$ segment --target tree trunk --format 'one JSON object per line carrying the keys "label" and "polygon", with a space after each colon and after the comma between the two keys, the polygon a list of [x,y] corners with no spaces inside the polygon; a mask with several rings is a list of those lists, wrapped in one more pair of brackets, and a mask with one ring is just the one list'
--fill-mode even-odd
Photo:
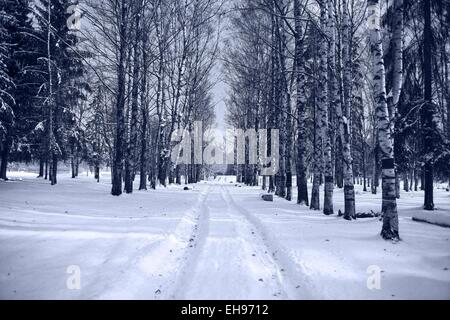
{"label": "tree trunk", "polygon": [[363,143],[362,151],[363,173],[363,191],[366,192],[367,192],[367,174],[366,157],[366,148],[364,142]]}
{"label": "tree trunk", "polygon": [[143,34],[142,49],[142,56],[143,70],[141,90],[141,115],[142,119],[141,132],[141,142],[140,165],[140,177],[139,190],[147,190],[147,140],[148,122],[147,89],[148,58],[147,49],[147,36]]}
{"label": "tree trunk", "polygon": [[349,220],[355,217],[355,196],[353,176],[353,162],[351,150],[351,127],[350,123],[351,115],[351,106],[352,90],[351,85],[352,81],[351,66],[352,62],[351,58],[350,35],[350,30],[347,3],[347,1],[343,0],[343,19],[342,26],[343,30],[342,43],[342,58],[344,65],[343,88],[343,94],[344,100],[342,104],[337,100],[336,107],[336,111],[339,122],[340,134],[343,150],[343,163],[344,185],[344,197],[345,203],[344,218]]}
{"label": "tree trunk", "polygon": [[374,150],[374,155],[373,160],[374,158],[373,166],[372,179],[372,183],[371,188],[372,194],[376,194],[377,192],[377,188],[379,185],[379,172],[378,168],[379,164],[379,142],[377,125],[375,122],[374,131],[374,145],[375,143]]}
{"label": "tree trunk", "polygon": [[[394,63],[393,68],[393,82],[392,87],[393,95],[392,103],[388,104],[390,117],[390,128],[394,145],[395,145],[394,136],[395,129],[394,127],[400,95],[402,90],[403,76],[403,0],[394,0],[394,25],[392,45]],[[398,200],[400,197],[400,178],[396,169],[396,196]]]}
{"label": "tree trunk", "polygon": [[302,56],[303,56],[303,45],[302,38],[303,34],[302,29],[301,13],[300,0],[294,0],[295,33],[296,31],[295,41],[296,85],[296,97],[297,119],[297,193],[298,191],[297,203],[300,204],[308,205],[309,200],[308,199],[307,180],[305,159],[306,147],[306,109],[305,111],[306,103],[305,85],[306,81]]}
{"label": "tree trunk", "polygon": [[434,126],[433,122],[434,114],[434,105],[432,99],[432,42],[431,13],[431,0],[423,0],[424,27],[423,50],[424,94],[425,105],[422,107],[421,114],[423,137],[424,154],[426,159],[423,169],[424,173],[424,210],[434,210],[433,191],[433,182],[434,170],[432,161],[433,157],[432,155],[434,146],[433,131]]}
{"label": "tree trunk", "polygon": [[57,175],[58,161],[58,157],[56,151],[52,156],[51,174],[51,185],[56,185],[57,183]]}
{"label": "tree trunk", "polygon": [[404,177],[404,190],[405,192],[409,192],[409,183],[408,176],[409,172],[405,172]]}
{"label": "tree trunk", "polygon": [[1,156],[0,175],[0,179],[7,180],[8,180],[7,175],[7,171],[8,157],[10,150],[12,140],[10,132],[11,129],[7,129],[6,137],[1,151]]}
{"label": "tree trunk", "polygon": [[[333,177],[332,150],[330,132],[329,114],[332,108],[332,94],[331,90],[328,90],[329,85],[328,76],[329,51],[326,39],[322,39],[320,46],[320,61],[319,72],[320,76],[319,83],[319,101],[321,128],[321,134],[323,146],[324,192],[324,198],[323,213],[326,215],[330,215],[334,213],[333,204],[333,197],[334,181]],[[321,1],[320,15],[321,13],[321,25],[323,30],[327,29],[327,35],[329,38],[333,31],[330,25],[330,20],[332,17],[327,7],[333,4],[331,0],[327,0],[327,3]]]}
{"label": "tree trunk", "polygon": [[71,156],[70,161],[71,159],[71,170],[72,178],[74,178],[76,177],[75,162],[75,155],[74,146],[72,142],[71,149]]}
{"label": "tree trunk", "polygon": [[369,19],[371,19],[369,31],[373,70],[373,80],[374,94],[376,106],[376,112],[380,151],[382,162],[382,201],[383,223],[381,235],[384,239],[399,240],[399,229],[395,188],[395,174],[393,148],[388,109],[386,100],[385,73],[383,58],[383,51],[381,34],[380,29],[380,18],[377,13],[380,9],[378,0],[369,0]]}
{"label": "tree trunk", "polygon": [[49,108],[48,117],[48,148],[49,146],[48,154],[50,155],[50,159],[51,163],[49,163],[50,167],[49,174],[49,179],[52,185],[56,184],[56,177],[52,177],[55,172],[53,170],[53,164],[57,163],[56,154],[56,143],[54,135],[53,112],[53,85],[51,61],[51,35],[52,33],[51,28],[52,24],[51,19],[52,14],[51,7],[52,9],[51,1],[49,1],[47,10],[48,10],[48,19],[47,42],[47,62],[48,66],[49,86],[49,91],[48,104]]}
{"label": "tree trunk", "polygon": [[133,70],[132,89],[131,100],[132,98],[131,107],[130,132],[126,155],[128,163],[125,174],[125,193],[133,193],[133,178],[136,165],[136,145],[138,137],[137,126],[138,111],[139,91],[140,85],[139,81],[140,59],[140,53],[141,51],[139,47],[140,39],[140,15],[137,13],[135,21],[135,35],[133,53],[134,51],[133,64]]}
{"label": "tree trunk", "polygon": [[45,161],[42,156],[41,156],[39,160],[39,173],[38,178],[40,178],[44,176],[44,171]]}
{"label": "tree trunk", "polygon": [[[322,148],[321,144],[320,131],[321,131],[320,124],[318,117],[318,106],[314,98],[314,104],[313,108],[314,112],[313,118],[314,120],[313,145],[313,184],[312,188],[311,195],[310,209],[316,210],[320,210],[320,193],[321,167],[321,152]],[[311,94],[315,95],[315,91]]]}
{"label": "tree trunk", "polygon": [[[285,147],[286,159],[286,200],[291,201],[292,199],[292,144],[293,136],[292,123],[292,119],[288,116],[286,120],[287,121],[286,130],[287,137],[286,142],[286,149]],[[288,95],[287,101],[287,105],[290,113],[290,95]]]}
{"label": "tree trunk", "polygon": [[122,177],[123,173],[124,147],[124,142],[125,126],[124,119],[125,97],[125,74],[126,72],[125,67],[126,55],[127,39],[126,41],[127,33],[127,0],[121,0],[121,5],[119,33],[119,55],[117,79],[117,91],[118,89],[116,105],[116,131],[114,156],[113,167],[112,187],[111,194],[117,196],[122,194]]}
{"label": "tree trunk", "polygon": [[77,147],[75,154],[75,177],[78,177],[79,173],[79,164],[80,164],[78,152],[78,148]]}
{"label": "tree trunk", "polygon": [[48,178],[48,170],[49,172],[48,167],[48,161],[46,158],[45,163],[45,167],[44,180],[47,180]]}

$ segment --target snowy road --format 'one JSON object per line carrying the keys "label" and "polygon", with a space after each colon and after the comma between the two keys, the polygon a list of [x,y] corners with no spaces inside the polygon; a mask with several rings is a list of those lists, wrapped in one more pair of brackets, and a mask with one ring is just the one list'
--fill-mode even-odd
{"label": "snowy road", "polygon": [[264,238],[256,226],[246,218],[245,209],[236,205],[231,194],[228,190],[229,186],[217,185],[209,189],[204,205],[205,209],[202,213],[205,218],[199,228],[200,234],[194,243],[197,251],[189,265],[188,272],[183,276],[181,284],[177,289],[176,298],[187,298],[194,297],[202,299],[244,299],[250,296],[257,299],[294,298],[299,296],[293,290],[293,286],[283,274],[285,270],[276,259],[272,250],[266,246]]}
{"label": "snowy road", "polygon": [[[402,241],[396,245],[379,238],[380,222],[376,219],[364,219],[348,222],[335,216],[327,216],[276,197],[273,202],[260,201],[260,188],[242,186],[223,179],[192,185],[193,190],[184,191],[182,186],[174,186],[114,197],[109,196],[110,183],[105,179],[97,185],[88,176],[77,179],[61,178],[57,189],[32,175],[25,175],[21,181],[0,182],[0,298],[35,299],[174,299],[381,299],[450,298],[450,229],[412,221],[410,214],[419,212],[422,195],[417,193],[404,194],[399,203]],[[357,191],[359,210],[378,210],[379,196]],[[368,266],[378,266],[381,271],[381,289],[369,291],[367,284]],[[436,197],[440,214],[450,214],[448,191],[437,190]],[[79,289],[68,288],[67,282],[72,275],[68,267],[79,267],[81,284]],[[342,192],[336,189],[335,211],[342,207]]]}

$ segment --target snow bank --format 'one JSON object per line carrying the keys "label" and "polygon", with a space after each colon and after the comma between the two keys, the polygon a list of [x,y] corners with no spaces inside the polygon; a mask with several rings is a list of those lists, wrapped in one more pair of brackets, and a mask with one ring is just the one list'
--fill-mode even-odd
{"label": "snow bank", "polygon": [[412,215],[412,220],[420,222],[424,222],[437,225],[440,226],[450,228],[450,215],[446,214],[442,214],[437,212],[431,212],[427,213],[421,212],[417,212]]}

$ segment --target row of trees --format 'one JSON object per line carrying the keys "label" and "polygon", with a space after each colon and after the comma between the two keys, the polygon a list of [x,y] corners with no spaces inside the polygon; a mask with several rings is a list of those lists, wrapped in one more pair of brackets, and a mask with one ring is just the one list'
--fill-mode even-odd
{"label": "row of trees", "polygon": [[[111,134],[105,136],[100,132],[94,133],[103,139],[107,145],[113,146],[109,153],[112,166],[112,195],[119,195],[122,191],[122,181],[124,181],[126,193],[132,192],[135,173],[140,172],[140,189],[146,189],[148,179],[152,188],[156,187],[157,182],[163,185],[174,182],[181,183],[181,175],[185,176],[188,182],[197,182],[201,176],[201,166],[191,165],[181,166],[171,162],[174,145],[171,140],[175,130],[186,130],[192,133],[194,121],[202,121],[204,131],[214,124],[214,113],[210,91],[212,84],[210,76],[217,53],[220,26],[215,19],[221,11],[220,3],[210,0],[201,0],[177,2],[160,0],[130,1],[106,1],[100,2],[91,0],[86,9],[88,19],[93,31],[93,36],[85,34],[89,51],[96,52],[94,67],[100,81],[96,84],[97,98],[93,104],[100,113],[99,117],[108,117],[115,122],[114,126],[108,125],[109,119],[103,119],[97,130],[107,129]],[[103,113],[105,109],[114,112],[110,115]],[[105,108],[100,105],[114,103]]]}
{"label": "row of trees", "polygon": [[[295,171],[297,188],[297,202],[319,211],[320,185],[324,185],[323,213],[333,214],[333,187],[344,188],[345,208],[343,215],[345,219],[353,219],[356,213],[354,183],[361,183],[376,193],[381,174],[383,225],[381,235],[386,239],[399,239],[396,199],[400,196],[400,184],[402,179],[405,191],[409,191],[411,182],[422,180],[421,188],[425,190],[424,209],[433,210],[433,181],[448,179],[450,158],[448,138],[450,134],[448,88],[449,45],[448,40],[450,6],[439,1],[417,1],[398,0],[379,3],[379,1],[327,0],[306,1],[298,0],[241,0],[236,3],[231,21],[229,48],[224,57],[227,78],[230,88],[228,103],[228,123],[241,128],[276,128],[280,130],[279,171],[275,176],[263,177],[263,187],[288,200],[292,198],[292,176]],[[249,184],[257,184],[258,166],[248,164],[236,167],[238,178]],[[310,176],[313,181],[311,200],[308,196],[307,180]],[[260,151],[271,153],[270,142]]]}
{"label": "row of trees", "polygon": [[59,161],[71,161],[72,177],[77,177],[79,162],[84,161],[94,169],[96,179],[100,179],[100,168],[107,166],[112,168],[112,195],[120,195],[123,191],[131,193],[136,174],[140,174],[139,189],[146,189],[148,184],[153,188],[158,184],[181,183],[181,177],[186,176],[186,182],[196,182],[202,177],[203,165],[176,165],[171,161],[174,144],[171,140],[176,129],[192,131],[194,121],[203,121],[203,131],[211,127],[215,120],[210,89],[214,84],[211,80],[211,72],[217,55],[220,24],[221,3],[210,0],[179,1],[161,0],[88,0],[81,3],[71,0],[5,0],[0,5],[0,29],[2,42],[0,46],[0,96],[1,178],[6,179],[7,161],[40,161],[40,175],[56,185]]}
{"label": "row of trees", "polygon": [[83,80],[84,70],[82,59],[85,53],[76,51],[79,40],[69,29],[66,24],[67,16],[66,11],[68,2],[58,1],[49,2],[44,0],[37,4],[24,0],[7,0],[0,3],[0,28],[2,36],[0,46],[0,65],[2,72],[0,79],[0,116],[1,162],[0,178],[6,179],[7,165],[9,160],[27,160],[38,159],[40,163],[39,176],[48,176],[52,184],[57,184],[57,162],[71,154],[71,142],[80,133],[76,121],[76,105],[85,100],[89,87]]}
{"label": "row of trees", "polygon": [[[344,218],[351,219],[356,216],[354,183],[361,183],[376,194],[381,175],[384,219],[382,234],[385,239],[399,238],[396,203],[402,182],[404,190],[424,188],[424,209],[433,210],[433,182],[449,178],[450,107],[448,81],[449,53],[449,4],[443,1],[396,0],[387,2],[346,0],[235,0],[228,9],[230,22],[221,57],[229,87],[228,122],[238,129],[280,129],[279,150],[273,150],[269,134],[266,147],[257,142],[258,152],[281,155],[276,175],[263,176],[263,187],[290,201],[293,197],[293,182],[296,181],[297,202],[320,210],[320,186],[324,185],[323,213],[333,214],[333,187],[343,188],[345,201]],[[7,165],[10,161],[39,161],[39,175],[57,184],[58,163],[70,160],[73,178],[77,176],[79,162],[84,161],[94,168],[96,178],[100,179],[100,167],[112,167],[112,195],[132,192],[135,176],[140,175],[139,189],[168,183],[197,182],[203,175],[206,166],[200,164],[178,165],[171,158],[183,157],[173,141],[174,133],[183,130],[192,133],[195,121],[203,121],[203,132],[213,126],[214,120],[211,73],[219,50],[219,38],[224,8],[220,0],[87,0],[81,4],[74,0],[5,0],[0,3],[0,178],[6,179]],[[250,185],[258,184],[262,164],[250,164],[247,142],[246,164],[236,166],[238,179]],[[313,182],[312,195],[308,196],[307,181],[310,176]],[[190,160],[196,157],[191,147]]]}

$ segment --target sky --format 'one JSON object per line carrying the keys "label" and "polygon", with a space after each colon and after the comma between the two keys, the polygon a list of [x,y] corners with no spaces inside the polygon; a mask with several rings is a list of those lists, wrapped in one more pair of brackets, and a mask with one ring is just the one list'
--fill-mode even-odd
{"label": "sky", "polygon": [[225,122],[226,106],[225,101],[227,94],[226,95],[227,86],[225,82],[220,79],[222,65],[218,62],[214,70],[213,69],[214,78],[219,78],[218,82],[217,82],[213,88],[214,101],[215,107],[217,127],[218,130],[225,132],[226,126]]}

